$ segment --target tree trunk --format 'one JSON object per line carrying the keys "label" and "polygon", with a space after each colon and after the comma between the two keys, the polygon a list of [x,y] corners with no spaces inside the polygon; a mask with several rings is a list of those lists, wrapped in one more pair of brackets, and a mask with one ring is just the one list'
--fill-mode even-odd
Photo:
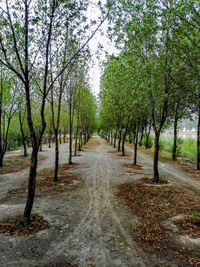
{"label": "tree trunk", "polygon": [[114,146],[113,144],[114,148],[116,148],[116,143],[117,133],[118,129],[116,128],[114,136]]}
{"label": "tree trunk", "polygon": [[64,127],[63,137],[63,141],[65,144],[66,140],[66,129]]}
{"label": "tree trunk", "polygon": [[59,143],[62,144],[62,131],[60,129],[59,134]]}
{"label": "tree trunk", "polygon": [[80,142],[82,148],[83,143],[82,132],[81,130],[80,137]]}
{"label": "tree trunk", "polygon": [[158,182],[159,180],[158,164],[159,150],[159,141],[160,133],[158,132],[155,133],[154,148],[154,167],[153,165],[154,173],[154,182]]}
{"label": "tree trunk", "polygon": [[174,127],[174,138],[173,147],[172,160],[175,161],[176,159],[177,145],[177,127],[178,121],[177,114],[175,114]]}
{"label": "tree trunk", "polygon": [[84,146],[86,143],[86,133],[85,128],[83,132],[85,133],[83,134]]}
{"label": "tree trunk", "polygon": [[[23,127],[23,123],[21,115],[21,110],[19,113],[19,118],[20,128],[22,136],[22,142],[24,149],[24,157],[27,157],[27,152],[26,141],[26,137],[24,133]],[[24,114],[25,116],[25,113]]]}
{"label": "tree trunk", "polygon": [[122,140],[122,155],[125,156],[125,144],[127,132],[128,126],[128,122],[124,132]]}
{"label": "tree trunk", "polygon": [[22,143],[23,141],[24,153],[24,157],[27,157],[28,156],[27,152],[26,139],[27,138],[23,139]]}
{"label": "tree trunk", "polygon": [[149,148],[149,134],[147,132],[146,137],[145,147],[146,149]]}
{"label": "tree trunk", "polygon": [[132,143],[131,132],[129,135],[129,144],[131,144]]}
{"label": "tree trunk", "polygon": [[134,165],[137,165],[137,151],[138,139],[139,125],[140,120],[138,119],[137,125],[136,126],[134,136],[135,134],[134,143]]}
{"label": "tree trunk", "polygon": [[49,148],[51,148],[51,136],[52,134],[50,132],[48,138]]}
{"label": "tree trunk", "polygon": [[81,131],[79,134],[79,144],[78,151],[81,151]]}
{"label": "tree trunk", "polygon": [[1,154],[0,157],[0,167],[3,167],[3,158]]}
{"label": "tree trunk", "polygon": [[134,143],[135,142],[136,134],[136,126],[137,126],[135,122],[133,129],[133,138],[132,142]]}
{"label": "tree trunk", "polygon": [[70,125],[69,136],[70,134],[69,143],[69,164],[72,164],[72,124],[71,111],[70,114]]}
{"label": "tree trunk", "polygon": [[200,103],[199,105],[198,119],[197,132],[197,170],[200,170]]}
{"label": "tree trunk", "polygon": [[120,151],[121,141],[121,137],[122,129],[119,130],[119,134],[118,147],[118,151]]}
{"label": "tree trunk", "polygon": [[142,126],[141,137],[140,136],[139,146],[141,147],[142,146],[142,142],[144,135],[144,126]]}
{"label": "tree trunk", "polygon": [[75,141],[75,149],[74,154],[76,157],[77,153],[77,149],[78,135],[78,118],[77,120],[76,132]]}
{"label": "tree trunk", "polygon": [[126,132],[123,134],[122,141],[122,155],[125,156],[125,145],[124,147],[125,144]]}
{"label": "tree trunk", "polygon": [[29,222],[31,214],[31,212],[33,205],[35,193],[36,176],[37,168],[37,161],[38,149],[36,144],[33,148],[31,158],[31,163],[29,175],[29,179],[28,194],[27,200],[24,212],[24,218],[26,222]]}
{"label": "tree trunk", "polygon": [[39,151],[42,152],[42,139],[41,141]]}
{"label": "tree trunk", "polygon": [[58,133],[59,132],[55,131],[55,162],[54,177],[54,181],[57,182],[58,182],[58,176],[59,160],[59,150],[58,137]]}
{"label": "tree trunk", "polygon": [[145,135],[146,139],[145,146],[146,149],[149,148],[149,138],[151,130],[151,122],[148,126],[148,123],[146,123],[145,130]]}

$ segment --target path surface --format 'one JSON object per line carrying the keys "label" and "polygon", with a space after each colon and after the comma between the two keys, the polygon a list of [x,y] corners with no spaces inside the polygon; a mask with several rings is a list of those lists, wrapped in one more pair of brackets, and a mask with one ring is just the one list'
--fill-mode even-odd
{"label": "path surface", "polygon": [[[132,158],[122,158],[113,153],[106,153],[113,149],[104,140],[97,136],[94,136],[97,145],[89,148],[78,157],[73,159],[80,164],[71,171],[80,174],[82,178],[82,182],[75,191],[66,192],[62,194],[40,197],[35,200],[34,211],[45,217],[50,222],[50,228],[28,237],[14,237],[0,236],[0,266],[97,266],[102,267],[121,266],[151,266],[151,259],[143,253],[131,237],[131,232],[135,226],[139,223],[139,219],[130,212],[124,205],[123,201],[116,197],[117,185],[126,182],[130,182],[141,178],[144,172],[148,174],[152,172],[152,159],[142,153],[139,153],[139,164],[143,165],[143,170],[137,172],[137,174],[131,173],[129,169],[122,166],[123,163],[131,162]],[[19,214],[23,212],[25,198],[16,197],[0,203],[0,219]],[[20,185],[26,178],[27,174],[27,170],[16,175],[13,174],[14,184],[7,175],[8,184],[4,181],[7,179],[3,176],[0,180],[0,199],[5,196],[7,190]],[[54,156],[53,149],[44,153],[49,157],[41,163],[40,168],[53,166]],[[67,154],[67,145],[61,145],[61,162],[66,162]],[[170,166],[166,165],[161,165],[161,172],[169,175]],[[173,169],[170,173],[170,178],[174,172],[173,179],[178,181],[179,178],[175,179],[178,174]],[[155,260],[160,264],[165,264],[164,260],[160,259]],[[131,148],[127,149],[132,152]]]}
{"label": "path surface", "polygon": [[[3,175],[0,175],[0,200],[4,197],[5,197],[8,191],[14,188],[19,188],[23,183],[27,182],[27,177],[29,173],[29,168],[28,168],[24,170],[16,173],[12,173]],[[44,168],[54,168],[55,164],[54,165],[55,149],[53,144],[51,148],[50,148],[46,145],[43,146],[43,151],[38,153],[46,157],[46,159],[39,162],[38,167],[38,171]],[[61,164],[67,161],[68,155],[68,144],[65,144],[60,146],[60,162]],[[7,157],[22,155],[21,151],[17,152],[16,150],[13,154],[11,153],[5,155],[5,158],[9,158]],[[27,152],[31,153],[30,148]]]}
{"label": "path surface", "polygon": [[[159,163],[159,172],[160,176],[165,177],[169,180],[170,180],[172,184],[181,190],[190,193],[200,195],[200,179],[196,177],[192,177],[185,172],[182,168],[172,163],[160,162]],[[153,158],[146,154],[142,152],[138,151],[138,164],[142,165],[143,169],[143,171],[145,174],[153,176]],[[133,159],[133,155],[134,149],[130,147],[130,144],[127,148],[126,146],[126,151],[130,152],[132,155]]]}

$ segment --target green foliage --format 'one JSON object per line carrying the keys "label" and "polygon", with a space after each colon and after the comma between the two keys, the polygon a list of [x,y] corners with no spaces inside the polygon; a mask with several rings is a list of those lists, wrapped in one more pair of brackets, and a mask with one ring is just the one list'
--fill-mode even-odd
{"label": "green foliage", "polygon": [[[150,137],[149,135],[148,140],[147,148],[152,148],[154,143],[154,139],[151,135]],[[142,145],[146,147],[147,139],[146,134],[143,138],[142,143]]]}

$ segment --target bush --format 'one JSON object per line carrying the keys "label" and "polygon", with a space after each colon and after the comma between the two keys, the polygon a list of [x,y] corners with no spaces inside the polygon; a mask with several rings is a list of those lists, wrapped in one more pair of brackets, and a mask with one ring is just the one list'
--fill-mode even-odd
{"label": "bush", "polygon": [[[181,148],[184,141],[182,138],[177,137],[177,145],[176,156],[179,157],[181,156]],[[169,152],[172,153],[173,153],[173,148],[174,142],[172,138],[170,141],[170,143]]]}
{"label": "bush", "polygon": [[170,152],[171,148],[172,140],[163,138],[160,138],[159,141],[159,145],[160,151],[165,151]]}
{"label": "bush", "polygon": [[148,148],[152,148],[154,143],[153,138],[152,136],[149,136],[148,141],[147,147],[146,145],[147,141],[147,139],[146,135],[145,135],[142,141],[142,145],[146,147]]}

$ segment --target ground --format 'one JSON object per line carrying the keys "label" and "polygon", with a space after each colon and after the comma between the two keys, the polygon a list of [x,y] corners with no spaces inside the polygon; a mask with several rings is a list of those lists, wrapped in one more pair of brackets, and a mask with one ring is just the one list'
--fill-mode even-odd
{"label": "ground", "polygon": [[[176,266],[188,266],[177,264],[176,260],[170,261],[157,255],[146,253],[133,237],[132,232],[141,222],[140,218],[131,212],[122,199],[117,196],[119,185],[136,181],[145,176],[152,176],[152,166],[153,162],[151,157],[140,152],[138,154],[138,164],[143,167],[136,170],[123,166],[127,163],[132,163],[133,159],[132,154],[134,149],[127,147],[130,157],[120,157],[115,153],[110,153],[114,150],[106,141],[95,135],[90,143],[84,150],[79,157],[74,157],[72,161],[80,163],[70,170],[71,175],[80,175],[80,179],[72,181],[71,185],[73,189],[57,194],[41,194],[36,197],[34,205],[33,212],[38,214],[48,221],[49,228],[29,236],[0,236],[0,266],[100,266]],[[1,175],[0,180],[0,220],[23,214],[26,197],[26,192],[13,193],[27,182],[28,169],[16,173]],[[168,163],[161,163],[159,167],[161,175],[171,182],[176,188],[194,195],[200,194],[200,179],[191,177],[179,167]],[[40,162],[39,169],[54,168],[54,147],[50,148],[44,147],[44,151],[40,153],[48,158]],[[60,157],[61,163],[67,162],[68,144],[60,145]]]}

